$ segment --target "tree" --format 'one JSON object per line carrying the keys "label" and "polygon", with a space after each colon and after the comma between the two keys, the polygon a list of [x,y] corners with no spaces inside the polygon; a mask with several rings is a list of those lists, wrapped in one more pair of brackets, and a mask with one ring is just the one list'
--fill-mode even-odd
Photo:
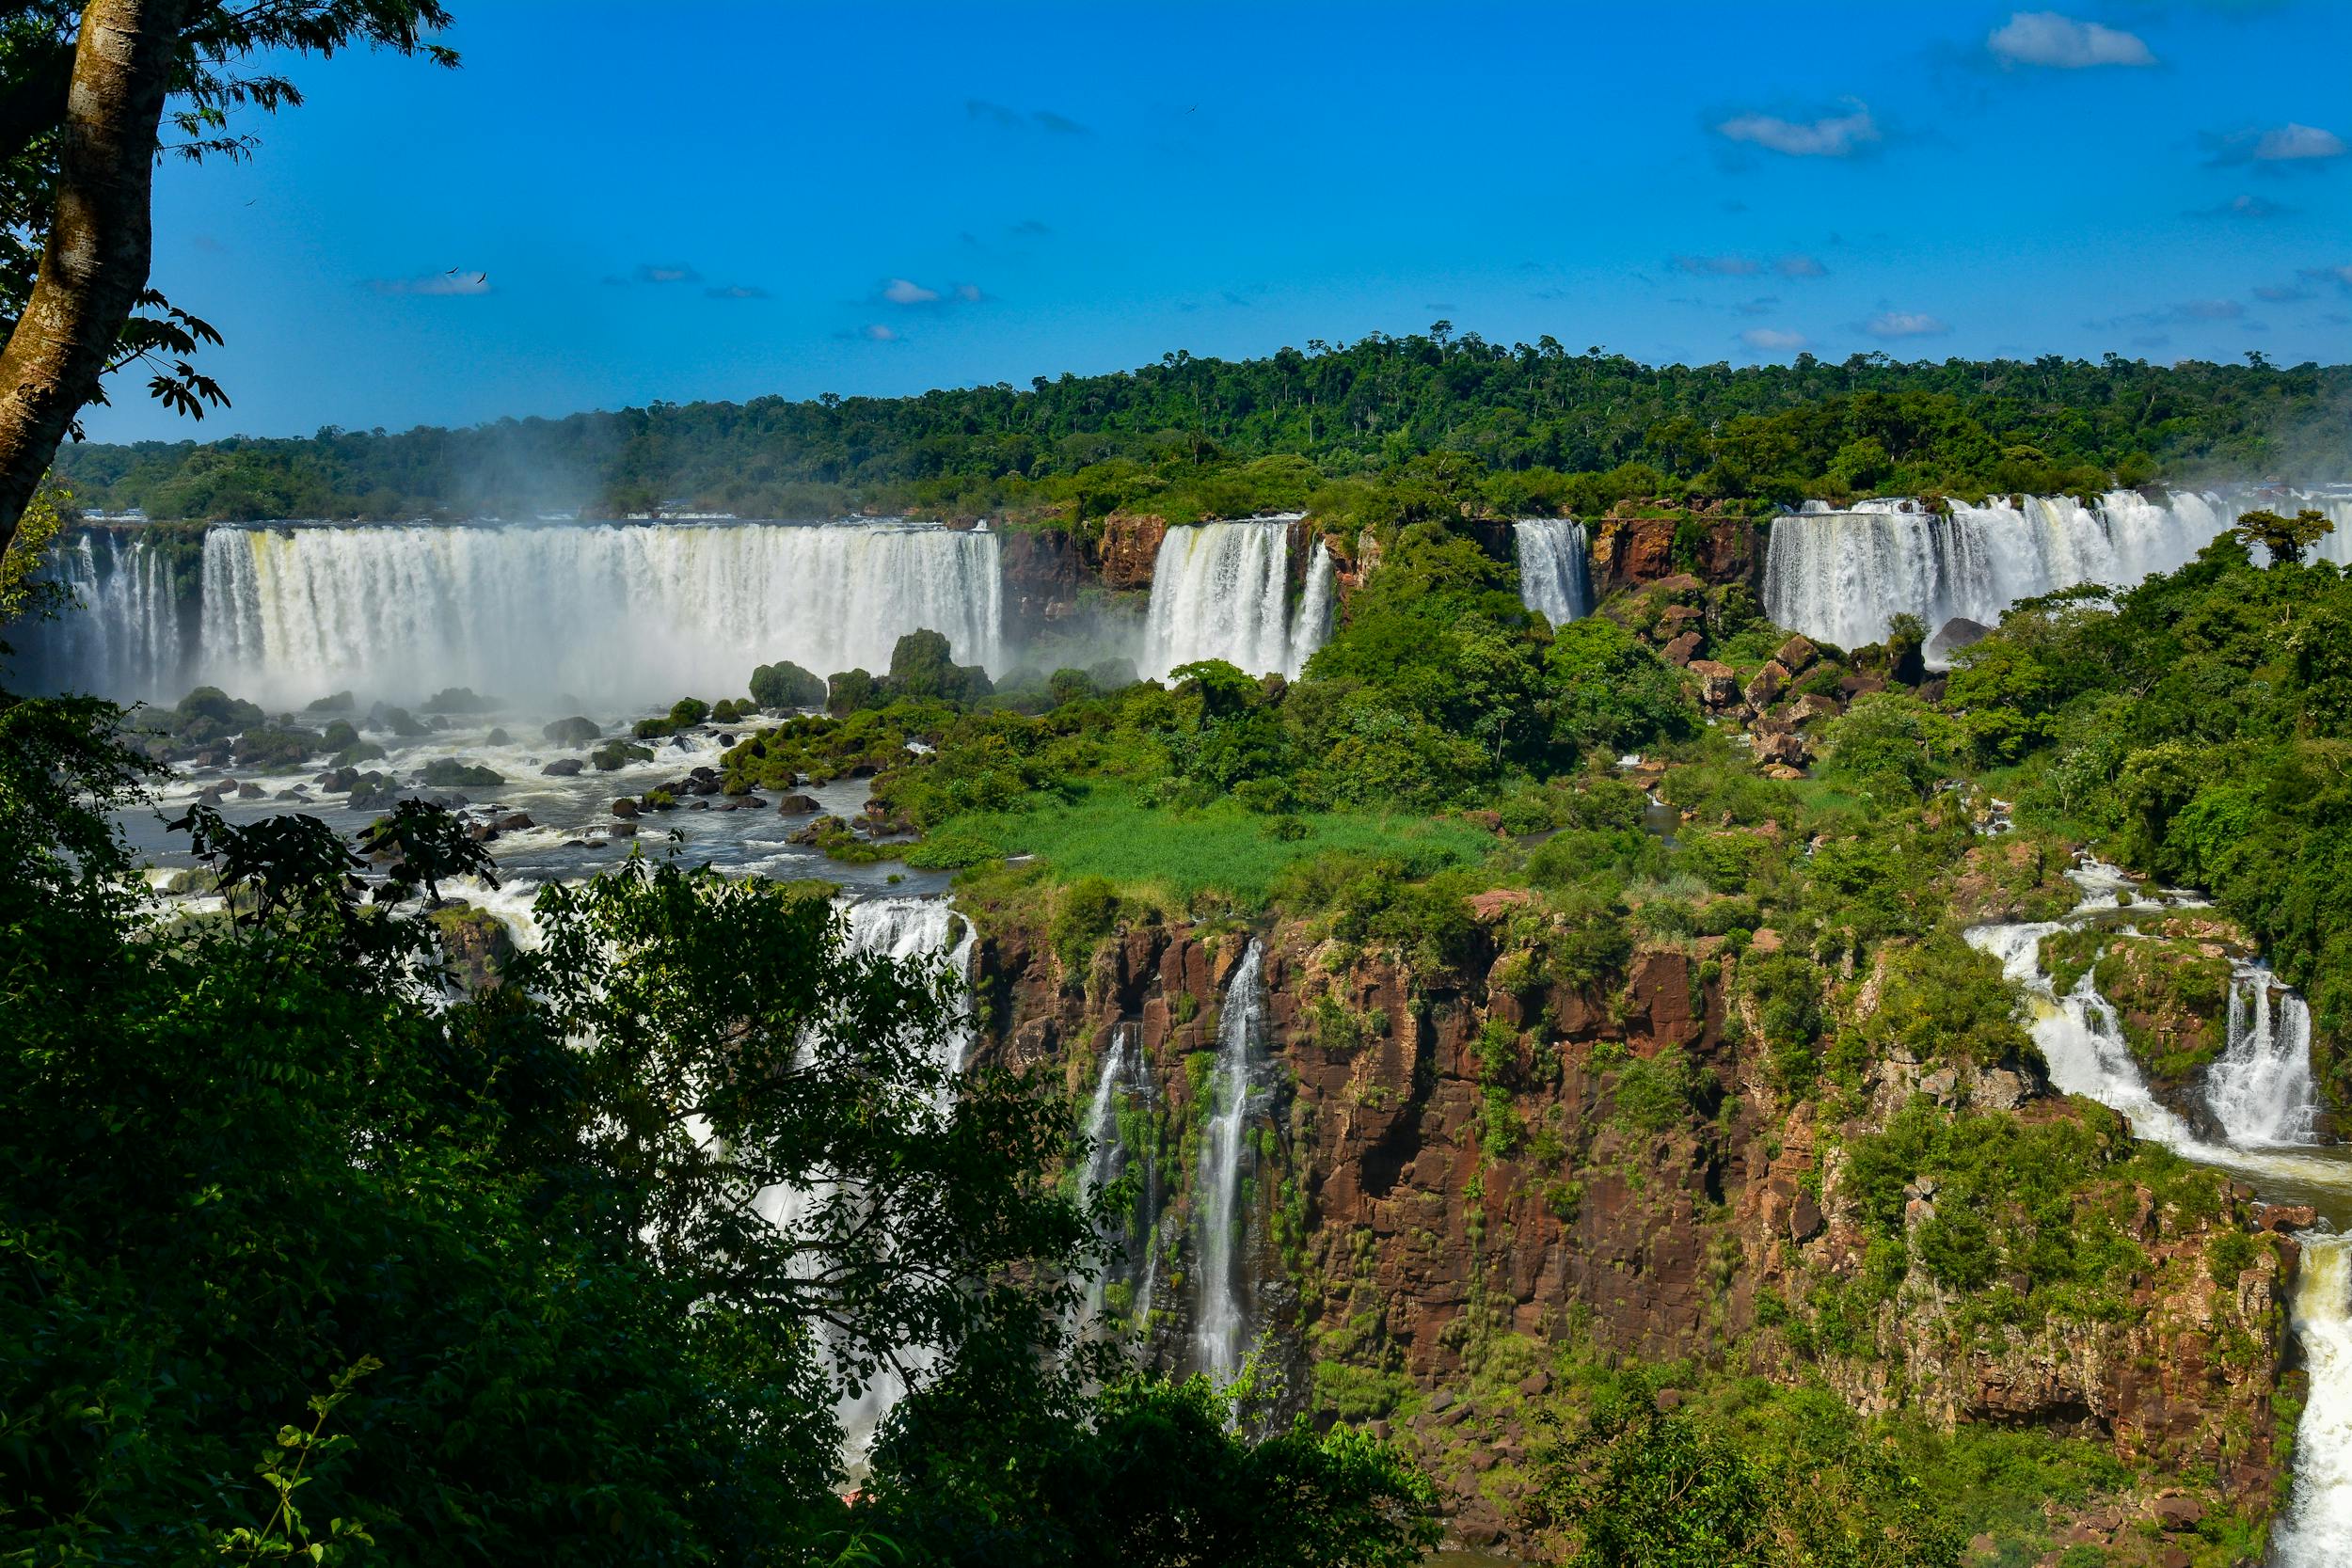
{"label": "tree", "polygon": [[2305,508],[2291,519],[2269,510],[2255,510],[2243,514],[2232,533],[2249,547],[2259,545],[2267,549],[2273,562],[2299,562],[2307,550],[2334,530],[2332,521],[2320,511]]}
{"label": "tree", "polygon": [[212,327],[149,291],[151,182],[167,102],[178,99],[172,125],[188,138],[172,149],[189,157],[245,154],[250,139],[228,134],[228,114],[248,105],[267,113],[301,100],[284,76],[240,73],[233,64],[264,51],[326,55],[358,41],[455,63],[455,54],[421,37],[452,20],[436,0],[89,0],[77,15],[61,0],[38,0],[13,9],[0,35],[0,305],[8,312],[7,347],[0,354],[0,552],[5,552],[53,456],[87,404],[103,398],[101,376],[133,360],[156,358],[162,365],[149,385],[156,397],[191,415],[227,397],[187,360],[201,341],[219,341]]}

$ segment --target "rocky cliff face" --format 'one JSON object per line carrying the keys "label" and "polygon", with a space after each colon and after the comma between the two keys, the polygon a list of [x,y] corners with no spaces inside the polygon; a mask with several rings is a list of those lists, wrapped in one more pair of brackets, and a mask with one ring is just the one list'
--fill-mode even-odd
{"label": "rocky cliff face", "polygon": [[[2021,1072],[1873,1065],[1855,1111],[1832,1128],[1778,1094],[1756,1025],[1736,1004],[1737,959],[1713,938],[1635,953],[1620,982],[1596,992],[1552,984],[1527,957],[1529,910],[1498,893],[1476,901],[1482,937],[1469,961],[1434,974],[1282,925],[1262,932],[1273,1069],[1246,1184],[1248,1313],[1287,1370],[1293,1403],[1393,1432],[1440,1477],[1456,1539],[1509,1548],[1532,1544],[1523,1502],[1530,1426],[1550,1386],[1535,1348],[1574,1339],[1601,1354],[1736,1368],[1786,1383],[1818,1377],[1866,1414],[1904,1406],[1947,1423],[1990,1422],[2096,1437],[2123,1458],[2211,1475],[2210,1502],[2266,1509],[2277,1481],[2272,1446],[2293,1242],[2266,1234],[2233,1272],[2209,1267],[2217,1240],[2255,1224],[2247,1193],[2226,1191],[2213,1212],[2135,1187],[2125,1227],[2146,1256],[2128,1299],[2082,1317],[1986,1313],[1982,1299],[1942,1290],[1918,1266],[1868,1300],[1854,1284],[1873,1264],[1861,1200],[1841,1151],[1916,1097],[2031,1120],[2085,1114]],[[1151,1085],[1151,1113],[1120,1132],[1144,1140],[1160,1184],[1159,1269],[1145,1341],[1160,1365],[1187,1368],[1196,1243],[1190,1195],[1220,1002],[1248,934],[1149,924],[1106,940],[1082,970],[1068,969],[1034,931],[1002,928],[983,937],[978,963],[986,1051],[1011,1065],[1057,1070],[1081,1106],[1115,1029],[1135,1030]],[[2119,1539],[2155,1503],[2135,1495],[2110,1499],[2114,1528],[2080,1540]],[[1937,1195],[1930,1182],[1906,1197],[1909,1230],[1933,1220]]]}
{"label": "rocky cliff face", "polygon": [[1761,585],[1766,538],[1751,519],[1697,515],[1686,518],[1606,518],[1586,524],[1591,558],[1591,581],[1597,598],[1621,590],[1639,588],[1677,575],[1692,574],[1710,585],[1740,583],[1754,591]]}

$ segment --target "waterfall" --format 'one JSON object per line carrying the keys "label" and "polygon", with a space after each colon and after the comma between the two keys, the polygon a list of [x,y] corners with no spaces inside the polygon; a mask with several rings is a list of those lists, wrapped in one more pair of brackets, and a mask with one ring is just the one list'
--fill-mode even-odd
{"label": "waterfall", "polygon": [[1285,515],[1168,528],[1157,553],[1138,667],[1147,678],[1165,678],[1173,669],[1194,661],[1221,658],[1250,673],[1294,673],[1321,642],[1328,625],[1330,593],[1328,551],[1322,552],[1327,578],[1318,603],[1311,560],[1307,588],[1295,626],[1289,612],[1289,532],[1297,516]]}
{"label": "waterfall", "polygon": [[[2005,974],[2025,990],[2032,1034],[2058,1089],[2093,1099],[2127,1117],[2133,1134],[2258,1184],[2276,1199],[2310,1201],[2340,1212],[2352,1194],[2352,1166],[2312,1147],[2315,1105],[2309,1052],[2310,1014],[2299,997],[2277,988],[2267,969],[2249,963],[2237,968],[2229,1003],[2227,1049],[2209,1072],[2204,1095],[2226,1141],[2202,1142],[2180,1117],[2155,1100],[2122,1036],[2115,1009],[2098,991],[2090,970],[2061,997],[2040,964],[2042,940],[2104,912],[2149,906],[2113,869],[2092,862],[2069,874],[2085,895],[2074,913],[2064,922],[1987,926],[1964,933],[1970,944],[2001,959]],[[2309,1388],[2295,1445],[2292,1503],[2271,1536],[2273,1568],[2329,1568],[2352,1559],[2352,1236],[2307,1231],[2289,1323],[2309,1371]],[[2130,927],[2119,927],[2112,940],[2135,940]]]}
{"label": "waterfall", "polygon": [[[1141,1323],[1148,1312],[1148,1291],[1152,1274],[1152,1229],[1158,1208],[1156,1172],[1148,1151],[1128,1148],[1119,1124],[1121,1108],[1143,1105],[1150,1098],[1151,1086],[1137,1032],[1133,1024],[1117,1024],[1103,1060],[1086,1118],[1089,1149],[1083,1189],[1089,1200],[1104,1191],[1141,1161],[1142,1183],[1124,1223],[1105,1229],[1101,1241],[1124,1252],[1106,1265],[1089,1285],[1084,1321],[1098,1324]],[[1109,1289],[1116,1280],[1138,1285],[1125,1311],[1107,1312]]]}
{"label": "waterfall", "polygon": [[2301,996],[2275,987],[2268,969],[2250,964],[2241,966],[2233,976],[2227,1015],[2227,1047],[2210,1069],[2205,1092],[2208,1105],[2231,1145],[2250,1148],[2302,1145],[2312,1141],[2315,1100],[2310,1053],[2310,1012]]}
{"label": "waterfall", "polygon": [[2302,1240],[2301,1272],[2292,1307],[2291,1324],[2305,1361],[2310,1385],[2296,1438],[2291,1502],[2271,1536],[2271,1561],[2279,1568],[2332,1568],[2352,1560],[2352,1236],[2307,1234]]}
{"label": "waterfall", "polygon": [[1291,639],[1290,655],[1283,673],[1295,680],[1304,672],[1307,663],[1328,638],[1333,617],[1336,582],[1335,568],[1326,542],[1318,532],[1311,553],[1303,592],[1295,618]]}
{"label": "waterfall", "polygon": [[527,702],[570,693],[581,700],[639,705],[739,693],[755,665],[786,658],[823,674],[855,667],[882,672],[899,635],[925,627],[946,634],[959,661],[1002,667],[999,541],[993,532],[878,523],[840,525],[675,523],[215,528],[203,538],[199,636],[192,658],[155,645],[153,602],[101,593],[80,635],[108,656],[59,655],[107,695],[169,695],[200,681],[273,706],[294,706],[338,688],[409,700],[446,686],[464,686]]}
{"label": "waterfall", "polygon": [[1522,603],[1544,615],[1556,627],[1590,612],[1588,540],[1583,524],[1571,519],[1535,518],[1515,522]]}
{"label": "waterfall", "polygon": [[79,691],[128,700],[174,700],[185,690],[178,574],[167,552],[135,535],[127,537],[113,530],[79,531],[59,541],[43,575],[68,588],[77,607],[65,609],[56,620],[12,628],[11,639],[24,651],[24,686],[34,691]]}
{"label": "waterfall", "polygon": [[1953,501],[1948,516],[1934,515],[1910,500],[1875,500],[1850,511],[1805,511],[1773,519],[1764,578],[1765,610],[1773,622],[1847,648],[1880,641],[1896,613],[1920,616],[1931,634],[1954,616],[1994,626],[2013,602],[2084,581],[2130,587],[2151,573],[2174,571],[2233,522],[2238,510],[2218,496],[2178,492],[2161,502],[2121,489],[2104,496],[2093,508],[2067,497],[1994,498],[1981,506]]}
{"label": "waterfall", "polygon": [[1219,1016],[1217,1053],[1209,1087],[1215,1108],[1201,1149],[1196,1187],[1200,1233],[1195,1338],[1197,1366],[1222,1382],[1231,1380],[1240,1370],[1246,1333],[1242,1186],[1246,1171],[1252,1165],[1248,1117],[1257,1097],[1254,1075],[1263,1052],[1267,1025],[1261,945],[1252,938],[1226,990]]}
{"label": "waterfall", "polygon": [[[900,962],[929,962],[947,969],[961,979],[968,979],[977,933],[946,898],[887,897],[849,904],[843,908],[848,927],[845,949],[850,953],[884,956]],[[899,1373],[884,1367],[860,1389],[836,1401],[835,1415],[843,1433],[843,1455],[853,1469],[862,1465],[882,1421],[908,1390]],[[765,1189],[753,1199],[757,1212],[782,1229],[798,1229],[816,1206],[838,1195],[838,1184],[822,1179],[807,1187],[777,1186]],[[936,1066],[951,1076],[961,1069],[976,1028],[966,990],[962,1011],[942,1034]],[[937,1362],[937,1347],[918,1344],[904,1349],[898,1359],[906,1371],[919,1375]],[[951,1085],[936,1092],[931,1109],[944,1117],[952,1107]],[[889,1236],[875,1237],[872,1245],[888,1246]],[[829,1341],[831,1330],[819,1328],[820,1341]]]}

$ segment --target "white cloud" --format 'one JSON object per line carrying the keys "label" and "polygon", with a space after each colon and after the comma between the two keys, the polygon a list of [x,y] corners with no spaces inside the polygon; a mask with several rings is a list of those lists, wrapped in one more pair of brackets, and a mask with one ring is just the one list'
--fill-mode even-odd
{"label": "white cloud", "polygon": [[2154,65],[2155,58],[2143,40],[2130,33],[2074,19],[2056,12],[2015,12],[2008,23],[1988,36],[1987,48],[2006,65],[2025,65],[2074,70],[2107,66],[2143,67]]}
{"label": "white cloud", "polygon": [[2284,126],[2264,133],[2255,145],[2252,155],[2256,161],[2274,162],[2334,158],[2345,154],[2346,145],[2337,135],[2323,129],[2292,122]]}
{"label": "white cloud", "polygon": [[957,300],[968,303],[978,303],[984,296],[978,286],[967,283],[954,285],[953,293]]}
{"label": "white cloud", "polygon": [[891,303],[905,306],[937,303],[941,296],[937,291],[927,288],[903,277],[890,278],[882,291],[882,297]]}
{"label": "white cloud", "polygon": [[389,295],[430,296],[466,296],[485,294],[491,292],[486,273],[453,271],[443,274],[412,278],[369,280],[369,287],[378,293]]}
{"label": "white cloud", "polygon": [[1803,334],[1792,331],[1760,327],[1749,329],[1739,334],[1740,341],[1752,350],[1760,353],[1787,353],[1801,350],[1807,346],[1808,341]]}
{"label": "white cloud", "polygon": [[1774,270],[1783,277],[1819,277],[1826,276],[1827,270],[1823,263],[1815,257],[1800,254],[1781,256],[1774,263]]}
{"label": "white cloud", "polygon": [[1876,314],[1864,324],[1864,330],[1870,335],[1883,339],[1895,339],[1943,335],[1950,330],[1948,325],[1932,315],[1913,311],[1887,310]]}
{"label": "white cloud", "polygon": [[1844,157],[1881,139],[1881,133],[1866,104],[1851,101],[1851,112],[1801,122],[1758,113],[1742,115],[1720,122],[1715,129],[1727,139],[1757,146],[1792,157]]}
{"label": "white cloud", "polygon": [[898,341],[899,335],[894,328],[882,324],[870,324],[862,328],[861,335],[867,340],[878,342],[890,342]]}
{"label": "white cloud", "polygon": [[2331,282],[2348,290],[2352,290],[2352,264],[2302,270],[2300,276],[2309,280],[2319,282]]}
{"label": "white cloud", "polygon": [[689,283],[699,281],[702,277],[693,266],[681,262],[665,263],[645,262],[638,265],[633,275],[638,282],[656,284]]}

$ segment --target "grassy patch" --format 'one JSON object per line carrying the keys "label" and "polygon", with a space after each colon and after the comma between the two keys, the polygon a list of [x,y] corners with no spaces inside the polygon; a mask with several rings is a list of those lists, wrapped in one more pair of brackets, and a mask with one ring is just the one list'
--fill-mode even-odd
{"label": "grassy patch", "polygon": [[1295,863],[1335,850],[1403,854],[1427,871],[1477,863],[1496,847],[1493,836],[1470,823],[1367,812],[1340,812],[1291,819],[1305,824],[1302,836],[1276,836],[1267,832],[1271,818],[1226,801],[1192,810],[1148,806],[1114,785],[1079,785],[1072,801],[1020,811],[965,813],[942,825],[934,837],[987,847],[1003,856],[1034,855],[1050,866],[1056,881],[1102,877],[1126,894],[1189,905],[1206,894],[1248,909],[1263,908],[1276,875]]}

